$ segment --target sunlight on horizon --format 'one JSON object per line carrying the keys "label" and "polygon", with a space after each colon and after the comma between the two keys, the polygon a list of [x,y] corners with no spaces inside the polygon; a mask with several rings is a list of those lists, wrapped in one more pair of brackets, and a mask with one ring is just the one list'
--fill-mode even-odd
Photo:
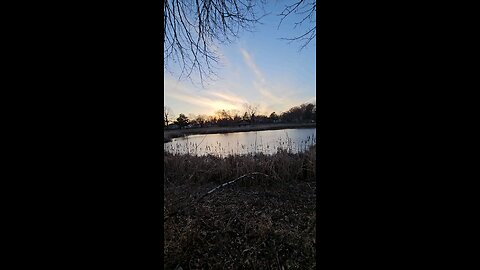
{"label": "sunlight on horizon", "polygon": [[[271,14],[260,24],[256,28],[254,32],[243,32],[237,41],[227,45],[219,45],[215,49],[220,56],[222,66],[218,70],[218,81],[207,81],[203,87],[186,79],[179,81],[178,78],[168,72],[164,71],[164,106],[170,107],[176,117],[181,113],[188,115],[213,115],[220,110],[237,110],[243,115],[245,103],[258,106],[258,114],[269,115],[273,112],[280,113],[305,103],[316,103],[316,47],[314,42],[299,53],[297,44],[291,44],[279,38],[292,34],[286,30],[277,31],[278,18]],[[281,10],[282,5],[272,7],[277,11]]]}

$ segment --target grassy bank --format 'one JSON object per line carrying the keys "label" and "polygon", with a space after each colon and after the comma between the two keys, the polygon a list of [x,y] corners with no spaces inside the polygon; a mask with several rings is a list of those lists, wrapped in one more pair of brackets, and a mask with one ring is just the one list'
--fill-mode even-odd
{"label": "grassy bank", "polygon": [[292,128],[315,128],[317,123],[301,123],[297,124],[293,123],[281,123],[279,124],[263,124],[247,126],[237,127],[239,126],[231,127],[209,127],[189,129],[169,130],[164,130],[164,142],[168,142],[172,140],[171,139],[184,136],[186,135],[203,134],[227,133],[238,132],[258,131],[265,130],[272,130]]}
{"label": "grassy bank", "polygon": [[[172,269],[180,265],[183,269],[309,269],[315,268],[315,252],[316,218],[315,213],[316,191],[315,146],[308,151],[298,154],[292,154],[282,151],[272,156],[263,155],[249,156],[233,156],[222,158],[211,156],[201,157],[186,155],[180,157],[164,153],[164,236],[164,269]],[[224,186],[220,185],[232,180],[237,180]]]}

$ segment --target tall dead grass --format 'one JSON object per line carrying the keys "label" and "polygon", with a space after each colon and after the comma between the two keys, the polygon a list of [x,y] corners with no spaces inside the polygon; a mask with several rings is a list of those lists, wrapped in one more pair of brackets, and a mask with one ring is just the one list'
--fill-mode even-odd
{"label": "tall dead grass", "polygon": [[[165,153],[164,165],[165,169],[164,188],[164,217],[169,216],[164,222],[164,269],[257,269],[314,269],[316,265],[315,256],[316,214],[315,145],[308,150],[303,153],[292,154],[282,150],[273,155],[258,154],[254,155],[219,157],[215,156],[175,155]],[[252,173],[257,172],[253,177],[245,177],[206,196],[204,195],[224,183]]]}
{"label": "tall dead grass", "polygon": [[242,155],[232,155],[223,158],[211,155],[204,156],[186,155],[174,155],[167,153],[164,154],[164,174],[165,184],[173,184],[177,186],[187,184],[221,183],[252,172],[258,172],[271,176],[262,183],[268,184],[279,184],[296,181],[312,181],[315,177],[316,170],[315,166],[316,162],[316,146],[314,145],[305,152],[293,154],[285,150],[279,149],[277,153],[273,155],[258,154]]}

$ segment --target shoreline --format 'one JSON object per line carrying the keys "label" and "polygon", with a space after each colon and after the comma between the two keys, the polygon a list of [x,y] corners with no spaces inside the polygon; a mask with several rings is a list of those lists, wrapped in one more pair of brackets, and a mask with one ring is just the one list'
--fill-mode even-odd
{"label": "shoreline", "polygon": [[186,129],[168,130],[164,130],[164,143],[171,142],[173,138],[176,138],[189,135],[206,134],[219,134],[239,132],[259,131],[270,130],[286,129],[293,128],[316,128],[316,123],[287,123],[283,124],[262,124],[249,126],[235,127],[209,127]]}

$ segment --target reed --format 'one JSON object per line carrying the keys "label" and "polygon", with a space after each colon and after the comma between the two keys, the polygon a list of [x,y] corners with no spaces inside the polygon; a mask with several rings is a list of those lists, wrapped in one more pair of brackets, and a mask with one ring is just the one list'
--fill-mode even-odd
{"label": "reed", "polygon": [[174,269],[180,266],[184,269],[292,269],[311,269],[315,267],[315,253],[316,217],[315,213],[316,191],[316,145],[311,145],[302,153],[292,153],[280,148],[274,155],[259,154],[233,155],[222,157],[213,155],[199,156],[192,154],[182,155],[165,152],[164,157],[164,217],[170,217],[164,221],[164,269]]}
{"label": "reed", "polygon": [[237,143],[231,146],[229,142],[224,147],[220,142],[210,143],[204,143],[205,135],[200,143],[190,142],[188,140],[178,141],[164,145],[164,151],[176,155],[192,154],[195,155],[211,155],[223,157],[231,156],[248,155],[256,154],[260,152],[271,155],[276,153],[279,151],[285,151],[289,153],[294,153],[305,152],[311,147],[316,144],[316,138],[314,135],[310,136],[303,140],[295,141],[288,137],[287,132],[284,138],[280,137],[273,145],[269,144],[264,144],[262,136],[260,139],[260,144],[257,144],[257,137],[251,145],[240,144],[237,140]]}

